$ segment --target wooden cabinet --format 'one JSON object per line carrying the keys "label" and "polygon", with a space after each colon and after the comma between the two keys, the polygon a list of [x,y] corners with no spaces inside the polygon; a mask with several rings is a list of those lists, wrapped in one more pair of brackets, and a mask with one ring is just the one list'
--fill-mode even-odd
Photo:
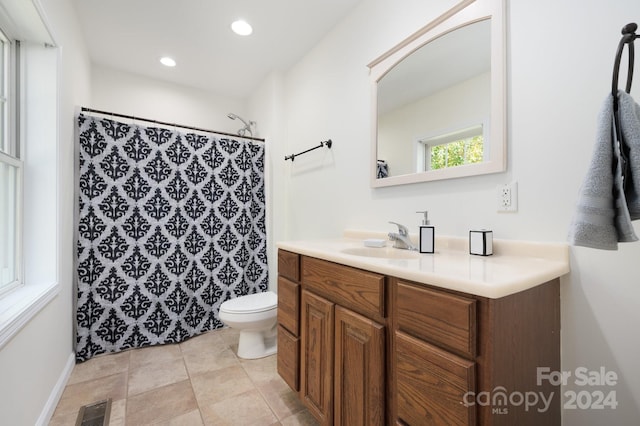
{"label": "wooden cabinet", "polygon": [[[291,388],[299,392],[299,397],[318,421],[324,425],[372,426],[385,424],[386,403],[385,382],[386,369],[385,276],[304,256],[300,257],[299,268],[293,264],[291,253],[279,250],[279,262],[285,269],[287,276],[280,274],[278,279],[279,291],[279,343],[282,335],[284,350],[280,346],[278,353],[278,371]],[[294,357],[292,348],[295,339],[300,342],[298,355]],[[296,282],[291,280],[299,269],[301,279]],[[299,376],[299,386],[295,387],[290,383],[298,383],[295,378]],[[291,370],[297,365],[299,373]]]}
{"label": "wooden cabinet", "polygon": [[[560,371],[560,355],[559,280],[554,280],[522,292],[498,299],[490,299],[436,288],[399,279],[391,279],[392,296],[390,319],[392,337],[390,370],[391,384],[390,400],[391,424],[448,425],[560,425],[560,389],[547,383],[537,384],[537,367],[548,367],[552,371]],[[544,407],[526,407],[518,397],[529,392],[554,398],[547,410],[537,410]],[[509,403],[508,398],[515,394],[515,403]]]}
{"label": "wooden cabinet", "polygon": [[[545,367],[553,371],[560,371],[560,304],[558,279],[503,298],[491,299],[433,287],[281,250],[279,250],[278,371],[322,425],[378,425],[389,424],[412,425],[560,425],[560,389],[547,382],[537,385],[537,367]],[[497,390],[509,394],[532,392],[553,398],[551,404],[544,410],[519,404],[499,404],[505,399],[493,398]]]}

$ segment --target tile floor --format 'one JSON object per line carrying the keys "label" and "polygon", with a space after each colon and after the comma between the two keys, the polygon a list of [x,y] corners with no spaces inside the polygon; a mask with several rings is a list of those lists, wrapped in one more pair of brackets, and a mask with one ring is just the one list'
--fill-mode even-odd
{"label": "tile floor", "polygon": [[316,422],[276,372],[276,355],[256,360],[243,360],[236,356],[238,333],[234,330],[225,328],[194,337],[180,344],[156,346],[99,356],[75,366],[50,423],[51,426],[74,425],[81,406],[112,397],[110,425],[177,425],[181,426],[202,425],[316,425]]}

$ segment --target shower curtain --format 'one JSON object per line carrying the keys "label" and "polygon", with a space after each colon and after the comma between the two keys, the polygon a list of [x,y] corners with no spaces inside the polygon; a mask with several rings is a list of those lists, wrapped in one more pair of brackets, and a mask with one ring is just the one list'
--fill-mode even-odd
{"label": "shower curtain", "polygon": [[78,183],[77,258],[76,359],[82,362],[97,354],[171,342],[176,343],[194,335],[224,326],[218,317],[219,306],[225,300],[247,294],[265,291],[268,285],[266,242],[264,181],[264,143],[213,134],[204,135],[124,123],[80,113],[77,119],[78,131]]}

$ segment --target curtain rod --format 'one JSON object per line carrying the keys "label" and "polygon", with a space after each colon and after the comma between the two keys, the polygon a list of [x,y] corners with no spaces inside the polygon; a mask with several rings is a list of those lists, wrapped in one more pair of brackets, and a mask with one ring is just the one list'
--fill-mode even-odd
{"label": "curtain rod", "polygon": [[177,124],[139,117],[116,113],[98,110],[90,108],[85,107],[81,107],[81,112],[90,112],[110,116],[153,123],[167,126],[178,127],[185,129],[200,131],[210,133],[214,133],[223,135],[248,139],[264,143],[265,139],[261,138],[242,136],[235,134],[190,126]]}

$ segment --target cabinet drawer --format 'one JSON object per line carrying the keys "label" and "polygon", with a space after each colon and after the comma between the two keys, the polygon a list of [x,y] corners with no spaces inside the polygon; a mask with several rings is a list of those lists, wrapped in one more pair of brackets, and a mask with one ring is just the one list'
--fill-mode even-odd
{"label": "cabinet drawer", "polygon": [[291,281],[279,275],[278,280],[278,308],[277,313],[278,323],[285,328],[295,336],[299,336],[299,319],[300,297],[300,285]]}
{"label": "cabinet drawer", "polygon": [[299,260],[300,256],[296,253],[291,252],[279,249],[278,252],[278,274],[287,278],[293,281],[299,281],[300,277],[300,271]]}
{"label": "cabinet drawer", "polygon": [[402,333],[395,333],[396,349],[395,361],[397,396],[397,415],[402,424],[457,425],[474,425],[476,421],[475,405],[464,406],[465,395],[475,390],[475,364],[441,349]]}
{"label": "cabinet drawer", "polygon": [[470,359],[476,357],[476,300],[398,281],[397,288],[397,307],[398,329],[405,332],[455,352]]}
{"label": "cabinet drawer", "polygon": [[294,336],[281,326],[279,326],[277,340],[278,338],[277,367],[278,373],[290,387],[294,391],[299,391],[299,368],[300,339]]}
{"label": "cabinet drawer", "polygon": [[385,277],[381,275],[313,258],[303,256],[301,260],[302,270],[302,282],[305,287],[331,300],[339,305],[347,307],[363,315],[380,319],[385,317],[384,289]]}

